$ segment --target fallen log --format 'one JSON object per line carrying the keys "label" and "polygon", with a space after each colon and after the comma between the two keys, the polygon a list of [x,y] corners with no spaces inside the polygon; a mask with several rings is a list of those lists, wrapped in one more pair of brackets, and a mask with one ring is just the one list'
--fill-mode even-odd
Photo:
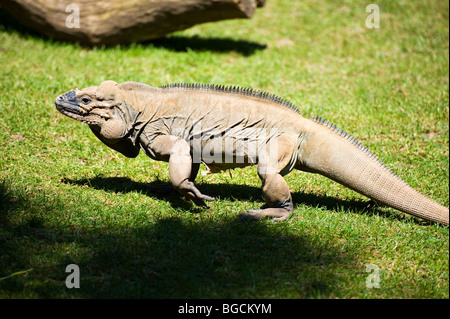
{"label": "fallen log", "polygon": [[171,32],[185,29],[197,24],[227,19],[244,18],[250,18],[253,14],[256,7],[264,5],[265,0],[131,0],[127,1],[117,0],[106,0],[102,1],[88,0],[3,0],[2,7],[20,22],[38,32],[55,39],[74,41],[89,45],[110,45],[144,41],[162,37]]}

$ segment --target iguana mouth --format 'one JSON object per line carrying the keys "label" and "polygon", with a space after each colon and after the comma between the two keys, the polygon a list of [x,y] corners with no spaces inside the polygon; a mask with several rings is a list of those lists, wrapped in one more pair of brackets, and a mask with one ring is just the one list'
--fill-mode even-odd
{"label": "iguana mouth", "polygon": [[70,114],[80,115],[80,111],[79,104],[76,98],[76,94],[74,90],[71,90],[57,97],[55,101],[55,105],[58,110],[62,113],[66,115],[70,116]]}
{"label": "iguana mouth", "polygon": [[82,110],[79,105],[79,101],[76,97],[76,93],[73,89],[57,97],[55,101],[55,105],[58,110],[63,114],[74,119],[81,121],[88,124],[97,125],[99,122],[99,120],[93,119],[91,117],[87,118],[86,115],[92,115],[96,116],[100,119],[104,119],[100,114],[92,113],[87,114],[83,114]]}

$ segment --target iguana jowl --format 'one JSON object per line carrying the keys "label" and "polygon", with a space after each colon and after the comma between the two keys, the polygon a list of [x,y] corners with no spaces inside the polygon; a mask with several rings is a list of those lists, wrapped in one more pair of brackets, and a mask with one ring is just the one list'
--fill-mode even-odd
{"label": "iguana jowl", "polygon": [[258,164],[257,172],[262,182],[262,191],[268,207],[241,213],[245,217],[257,219],[267,216],[276,221],[286,220],[294,209],[288,185],[282,176],[294,169],[321,174],[350,188],[380,203],[418,217],[448,225],[449,209],[420,194],[392,173],[365,148],[350,136],[321,118],[304,119],[292,104],[282,98],[259,91],[235,87],[194,84],[178,84],[168,85],[160,88],[136,82],[117,83],[112,81],[104,81],[101,85],[69,91],[57,97],[55,102],[57,109],[65,115],[88,124],[95,135],[106,145],[128,157],[136,157],[141,148],[153,159],[169,162],[169,171],[171,183],[177,191],[200,206],[206,206],[204,201],[213,201],[212,197],[203,194],[193,185],[201,162],[206,162],[213,171]]}

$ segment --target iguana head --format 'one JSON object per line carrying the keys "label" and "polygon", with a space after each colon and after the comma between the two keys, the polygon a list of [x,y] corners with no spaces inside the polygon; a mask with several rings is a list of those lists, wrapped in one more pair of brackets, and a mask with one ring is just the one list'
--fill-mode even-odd
{"label": "iguana head", "polygon": [[79,90],[71,90],[57,97],[55,101],[56,108],[62,113],[67,116],[74,119],[88,124],[93,132],[103,143],[129,157],[135,157],[140,151],[128,137],[136,116],[136,111],[130,107],[125,103],[117,83],[113,81],[105,81],[99,86],[94,86]]}
{"label": "iguana head", "polygon": [[77,120],[88,124],[99,132],[104,138],[112,141],[121,138],[127,134],[127,120],[121,107],[123,103],[117,88],[117,83],[112,81],[106,81],[97,87],[90,87],[80,90],[72,90],[57,97],[55,103],[58,110],[65,115]]}

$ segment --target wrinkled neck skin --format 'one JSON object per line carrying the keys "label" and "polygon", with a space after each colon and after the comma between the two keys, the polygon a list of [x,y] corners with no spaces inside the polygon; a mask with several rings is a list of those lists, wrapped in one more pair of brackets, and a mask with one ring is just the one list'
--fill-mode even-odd
{"label": "wrinkled neck skin", "polygon": [[162,98],[160,94],[160,89],[151,87],[149,85],[150,91],[149,89],[132,93],[128,92],[122,101],[121,108],[127,127],[127,131],[126,136],[135,147],[140,148],[141,140],[141,134],[144,130],[147,124],[153,120],[159,118],[159,106],[162,102],[158,99]]}
{"label": "wrinkled neck skin", "polygon": [[148,121],[143,118],[143,111],[137,111],[133,106],[124,101],[123,100],[121,109],[122,111],[122,116],[127,130],[123,138],[127,138],[135,147],[140,148],[140,136]]}

